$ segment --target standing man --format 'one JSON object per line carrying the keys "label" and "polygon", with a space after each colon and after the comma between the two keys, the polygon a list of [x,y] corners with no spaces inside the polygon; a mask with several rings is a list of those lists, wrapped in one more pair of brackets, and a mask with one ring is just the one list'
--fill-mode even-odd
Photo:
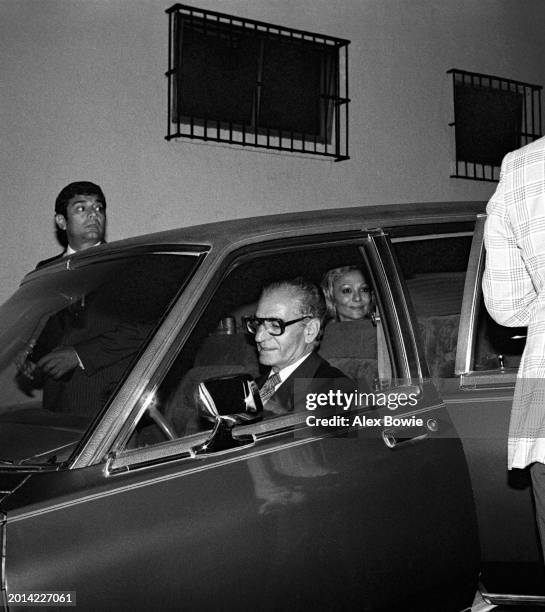
{"label": "standing man", "polygon": [[[79,251],[101,244],[104,240],[106,225],[106,199],[100,186],[88,181],[78,181],[66,185],[57,196],[55,203],[55,221],[58,228],[65,233],[67,246],[64,252],[45,260],[39,262],[36,267],[39,268],[47,264]],[[38,365],[42,369],[43,373],[58,380],[67,373],[78,367],[84,368],[81,355],[82,349],[78,353],[72,345],[49,347],[52,351],[42,348],[43,355]],[[32,362],[26,366],[32,368]],[[42,339],[43,346],[45,335]],[[35,352],[40,355],[40,350]],[[61,334],[57,331],[56,336]]]}
{"label": "standing man", "polygon": [[51,258],[39,262],[37,268],[68,255],[95,246],[104,242],[106,223],[106,199],[100,186],[89,181],[80,181],[69,184],[62,189],[55,201],[55,221],[59,230],[65,233],[67,246],[64,252]]}
{"label": "standing man", "polygon": [[[27,389],[33,385],[43,388],[43,408],[57,412],[66,412],[91,417],[105,404],[112,390],[121,378],[145,339],[152,325],[139,311],[136,295],[134,309],[128,311],[125,295],[119,284],[110,282],[102,285],[93,291],[82,295],[72,303],[50,316],[30,349],[25,351],[18,363],[20,373],[24,378],[21,384]],[[37,269],[61,258],[103,243],[106,225],[106,201],[102,189],[94,183],[82,181],[69,184],[60,191],[55,203],[55,221],[59,229],[66,233],[67,248],[63,253],[39,263]]]}
{"label": "standing man", "polygon": [[499,324],[511,327],[528,326],[527,340],[520,364],[511,415],[508,446],[508,469],[530,466],[541,545],[545,553],[545,137],[507,155],[503,160],[499,184],[487,207],[488,216],[485,227],[486,264],[483,281],[483,289],[486,305],[491,315]]}

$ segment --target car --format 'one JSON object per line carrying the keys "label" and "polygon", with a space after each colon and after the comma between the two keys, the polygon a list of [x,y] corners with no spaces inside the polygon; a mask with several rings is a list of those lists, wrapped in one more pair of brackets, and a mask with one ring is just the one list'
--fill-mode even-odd
{"label": "car", "polygon": [[[506,470],[507,426],[517,367],[525,340],[525,330],[508,330],[493,323],[482,305],[484,202],[445,202],[353,207],[256,217],[177,229],[96,246],[28,273],[17,292],[0,307],[0,471],[1,591],[4,610],[20,605],[77,605],[79,609],[326,610],[469,610],[478,590],[488,602],[544,603],[543,576],[527,472]],[[292,412],[275,415],[262,410],[255,380],[262,373],[252,336],[246,333],[245,317],[253,315],[263,286],[300,275],[318,283],[325,271],[342,265],[360,266],[372,288],[376,307],[368,320],[327,323],[318,352],[353,380],[352,396],[303,397]],[[95,360],[58,380],[45,379],[35,365],[55,345],[85,346]]]}

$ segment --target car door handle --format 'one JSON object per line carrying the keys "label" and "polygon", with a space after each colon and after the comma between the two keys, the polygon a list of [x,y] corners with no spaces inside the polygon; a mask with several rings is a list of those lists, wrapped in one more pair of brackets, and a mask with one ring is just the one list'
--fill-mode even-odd
{"label": "car door handle", "polygon": [[405,447],[428,439],[430,431],[426,426],[418,426],[416,427],[411,427],[389,428],[383,430],[382,437],[385,444],[388,448],[397,449]]}

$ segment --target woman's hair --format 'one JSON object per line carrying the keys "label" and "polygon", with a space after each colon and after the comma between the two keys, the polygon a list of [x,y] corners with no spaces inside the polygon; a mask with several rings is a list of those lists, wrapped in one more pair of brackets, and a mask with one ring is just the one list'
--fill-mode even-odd
{"label": "woman's hair", "polygon": [[336,281],[338,277],[348,272],[359,271],[365,280],[365,276],[359,267],[354,265],[348,265],[350,266],[345,266],[334,268],[326,272],[322,278],[321,282],[321,286],[325,299],[327,311],[327,316],[330,318],[336,319],[337,315],[335,303],[333,295],[335,281]]}

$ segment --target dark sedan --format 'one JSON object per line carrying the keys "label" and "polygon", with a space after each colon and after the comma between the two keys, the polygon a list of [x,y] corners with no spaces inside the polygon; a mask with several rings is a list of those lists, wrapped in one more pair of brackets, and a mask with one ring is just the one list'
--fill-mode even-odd
{"label": "dark sedan", "polygon": [[[484,257],[482,243],[483,203],[446,203],[352,208],[262,217],[197,226],[102,245],[57,261],[26,276],[17,292],[0,308],[0,474],[1,594],[5,610],[20,605],[76,605],[83,610],[201,609],[206,610],[405,610],[460,611],[469,609],[478,589],[492,602],[545,602],[527,473],[506,470],[506,431],[516,372],[526,331],[501,329],[485,314],[479,289]],[[318,352],[353,381],[353,392],[343,395],[305,396],[299,410],[275,415],[262,410],[254,381],[262,372],[252,335],[247,334],[243,317],[254,314],[261,289],[270,282],[302,275],[318,283],[326,270],[349,265],[361,268],[373,291],[375,309],[370,319],[328,323]],[[95,342],[101,357],[95,371],[81,371],[53,383],[24,365],[39,361],[40,347],[68,329],[74,342]]]}

